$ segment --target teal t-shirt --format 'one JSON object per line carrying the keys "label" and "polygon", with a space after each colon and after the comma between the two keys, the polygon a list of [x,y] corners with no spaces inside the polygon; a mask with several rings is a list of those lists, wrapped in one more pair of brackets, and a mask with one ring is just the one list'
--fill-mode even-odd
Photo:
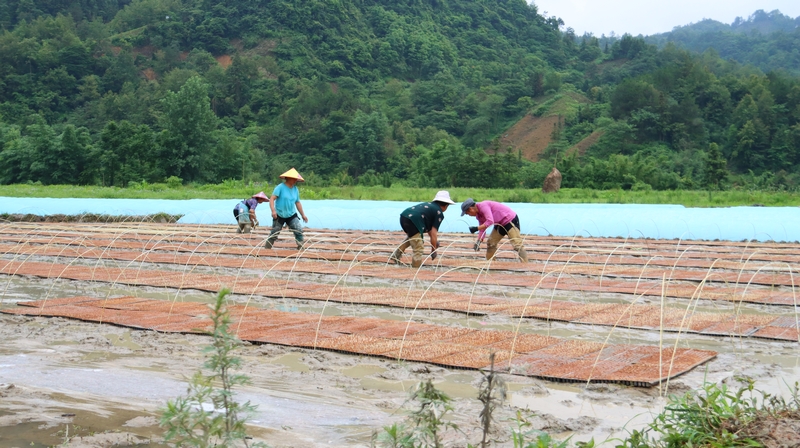
{"label": "teal t-shirt", "polygon": [[288,218],[297,213],[296,204],[299,200],[299,191],[296,185],[290,188],[284,183],[280,183],[273,190],[272,195],[278,197],[275,201],[275,208],[279,217],[284,218]]}

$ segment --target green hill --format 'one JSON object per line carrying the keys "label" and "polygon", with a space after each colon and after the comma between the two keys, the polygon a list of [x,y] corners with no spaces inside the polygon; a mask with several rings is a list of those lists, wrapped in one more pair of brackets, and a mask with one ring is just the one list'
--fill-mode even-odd
{"label": "green hill", "polygon": [[708,53],[698,56],[669,44],[662,49],[627,35],[606,46],[592,36],[577,37],[557,18],[544,16],[523,0],[398,1],[356,0],[195,0],[78,1],[7,0],[0,10],[0,183],[125,185],[146,182],[218,183],[226,179],[269,180],[293,165],[312,183],[449,187],[538,188],[557,157],[566,187],[660,189],[693,188],[797,188],[800,145],[800,81],[795,75],[760,72]]}
{"label": "green hill", "polygon": [[743,64],[751,64],[764,72],[784,70],[795,75],[800,75],[800,54],[797,50],[800,46],[800,17],[792,18],[783,14],[777,10],[767,13],[760,9],[746,19],[739,17],[730,25],[708,19],[694,24],[678,27],[669,32],[646,37],[646,41],[661,47],[673,42],[676,46],[700,53],[711,51],[726,60],[731,59]]}

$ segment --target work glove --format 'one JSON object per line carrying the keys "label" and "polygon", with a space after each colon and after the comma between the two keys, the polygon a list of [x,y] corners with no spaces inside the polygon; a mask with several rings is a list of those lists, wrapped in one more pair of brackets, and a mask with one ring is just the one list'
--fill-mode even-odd
{"label": "work glove", "polygon": [[437,255],[437,251],[435,250],[433,250],[430,255],[431,259],[434,260],[436,259]]}
{"label": "work glove", "polygon": [[477,240],[475,243],[473,248],[476,252],[480,250],[480,247],[482,242],[481,240]]}
{"label": "work glove", "polygon": [[479,228],[476,226],[470,226],[469,229],[470,233],[473,234],[477,232],[478,232]]}

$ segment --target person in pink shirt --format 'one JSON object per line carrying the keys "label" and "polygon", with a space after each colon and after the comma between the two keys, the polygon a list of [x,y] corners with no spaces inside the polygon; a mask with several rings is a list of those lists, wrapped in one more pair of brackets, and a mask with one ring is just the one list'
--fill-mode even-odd
{"label": "person in pink shirt", "polygon": [[462,216],[466,214],[477,218],[479,226],[470,228],[471,233],[479,232],[476,244],[476,250],[485,237],[486,230],[491,226],[495,226],[488,239],[486,255],[486,259],[490,260],[494,257],[499,243],[504,236],[508,236],[514,249],[518,254],[521,261],[528,263],[528,259],[520,232],[520,225],[518,216],[512,209],[505,205],[494,201],[487,201],[475,202],[471,197],[461,204]]}

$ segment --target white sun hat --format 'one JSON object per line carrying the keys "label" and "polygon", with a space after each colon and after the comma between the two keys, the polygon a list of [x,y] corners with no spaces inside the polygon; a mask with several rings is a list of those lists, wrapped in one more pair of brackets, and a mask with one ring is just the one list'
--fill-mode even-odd
{"label": "white sun hat", "polygon": [[455,203],[450,197],[450,195],[448,191],[442,190],[437,192],[432,202],[436,202],[437,201],[449,204],[455,204]]}

